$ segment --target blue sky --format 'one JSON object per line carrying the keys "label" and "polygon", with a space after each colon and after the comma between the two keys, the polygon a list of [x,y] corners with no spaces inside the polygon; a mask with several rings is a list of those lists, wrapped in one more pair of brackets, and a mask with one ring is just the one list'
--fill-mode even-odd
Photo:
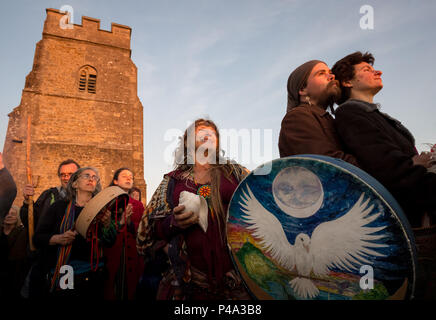
{"label": "blue sky", "polygon": [[[169,130],[184,130],[188,123],[201,116],[208,116],[222,129],[248,130],[259,129],[262,138],[269,138],[267,143],[262,145],[266,161],[279,157],[277,145],[280,124],[286,109],[286,81],[291,71],[306,60],[321,59],[331,66],[340,58],[357,50],[372,52],[376,58],[375,67],[383,71],[384,88],[374,99],[382,104],[382,110],[401,121],[415,136],[418,150],[425,150],[424,142],[436,142],[436,108],[433,94],[436,90],[434,75],[436,68],[436,46],[434,42],[436,1],[293,1],[263,0],[229,1],[225,0],[151,1],[29,1],[18,1],[0,3],[0,25],[2,44],[0,60],[3,75],[0,80],[1,95],[0,110],[0,151],[3,146],[8,120],[7,114],[19,105],[26,75],[31,71],[36,43],[41,39],[46,7],[60,9],[63,5],[70,5],[74,10],[74,23],[80,24],[82,15],[101,19],[101,29],[110,30],[111,21],[132,27],[132,59],[138,68],[138,95],[144,107],[144,144],[145,178],[148,185],[148,201],[164,174],[172,169],[171,164],[165,162],[164,154],[173,148],[171,142],[164,139]],[[359,12],[362,5],[371,5],[374,10],[374,30],[362,30],[359,23],[363,15]],[[251,158],[243,162],[250,170],[262,163]],[[235,160],[242,160],[240,151]]]}

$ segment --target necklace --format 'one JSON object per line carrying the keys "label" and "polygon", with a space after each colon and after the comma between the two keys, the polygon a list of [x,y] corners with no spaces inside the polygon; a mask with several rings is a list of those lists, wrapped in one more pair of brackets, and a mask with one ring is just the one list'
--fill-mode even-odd
{"label": "necklace", "polygon": [[195,185],[200,185],[197,189],[197,195],[199,195],[205,198],[205,199],[209,199],[211,195],[211,185],[209,184],[201,184],[197,182],[196,181],[194,176],[192,172],[190,172],[190,175]]}
{"label": "necklace", "polygon": [[197,190],[197,195],[198,195],[206,199],[207,204],[211,215],[212,219],[215,219],[215,216],[213,208],[211,204],[211,192],[212,188],[211,185],[207,184],[202,184]]}
{"label": "necklace", "polygon": [[[208,179],[205,181],[204,182],[206,183],[199,182],[204,180],[202,180],[203,178],[207,176],[207,172],[201,176],[199,180],[201,181],[196,180],[196,179],[193,172],[191,171],[189,174],[191,178],[194,183],[194,184],[199,185],[201,185],[205,184],[210,183],[210,179]],[[197,175],[198,177],[198,174]]]}
{"label": "necklace", "polygon": [[209,199],[211,195],[211,186],[208,184],[203,184],[205,185],[201,185],[197,190],[197,194],[205,198],[205,199]]}
{"label": "necklace", "polygon": [[208,206],[212,219],[215,219],[215,216],[214,211],[211,205],[211,193],[212,189],[211,185],[207,183],[205,184],[201,184],[196,182],[195,179],[193,172],[190,172],[189,174],[192,180],[195,185],[200,185],[197,189],[197,195],[198,195],[206,199]]}

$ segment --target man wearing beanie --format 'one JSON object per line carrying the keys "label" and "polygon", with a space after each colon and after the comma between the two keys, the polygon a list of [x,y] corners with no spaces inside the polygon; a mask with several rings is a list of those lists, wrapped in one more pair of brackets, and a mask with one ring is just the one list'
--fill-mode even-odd
{"label": "man wearing beanie", "polygon": [[328,67],[324,62],[317,60],[312,60],[303,64],[294,70],[289,77],[287,86],[288,96],[287,113],[282,121],[279,139],[279,147],[280,157],[285,157],[300,154],[318,154],[342,159],[354,165],[357,165],[357,161],[352,155],[345,153],[335,129],[333,117],[326,111],[327,107],[331,108],[336,100],[342,95],[338,83]]}

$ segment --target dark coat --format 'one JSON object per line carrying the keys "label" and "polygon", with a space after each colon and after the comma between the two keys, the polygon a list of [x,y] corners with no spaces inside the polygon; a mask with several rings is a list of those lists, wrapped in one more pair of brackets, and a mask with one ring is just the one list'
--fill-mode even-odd
{"label": "dark coat", "polygon": [[4,234],[0,237],[4,237],[7,241],[8,247],[8,251],[0,251],[2,255],[6,255],[8,259],[0,264],[0,297],[17,298],[21,297],[20,292],[30,266],[27,257],[27,238],[26,229],[22,226],[17,226],[7,235]]}
{"label": "dark coat", "polygon": [[[49,243],[52,236],[61,233],[60,226],[68,205],[67,201],[61,200],[56,202],[51,206],[46,214],[42,216],[34,235],[33,240],[36,248],[41,250],[41,254],[39,258],[38,264],[43,274],[47,274],[50,270],[56,267],[59,245],[50,245]],[[72,247],[69,262],[75,260],[90,263],[92,249],[91,242],[78,234],[72,243]],[[98,236],[99,242],[105,247],[109,247],[113,245],[116,239],[116,234],[115,225],[112,221],[109,227],[105,228],[99,224]],[[75,211],[75,222],[83,208],[76,206]],[[82,288],[75,284],[75,288],[80,289],[75,292],[81,292]],[[75,276],[79,273],[75,271]],[[89,264],[89,269],[91,268],[91,264]]]}
{"label": "dark coat", "polygon": [[338,132],[346,146],[357,158],[362,168],[386,187],[400,204],[413,227],[420,226],[422,217],[425,211],[429,212],[436,207],[436,174],[429,173],[425,167],[418,165],[413,165],[412,157],[417,154],[414,144],[414,139],[410,132],[398,121],[379,111],[377,105],[352,99],[344,103],[337,109],[335,122]]}
{"label": "dark coat", "polygon": [[[16,196],[17,191],[15,182],[7,169],[4,168],[0,170],[0,266],[5,266],[7,265],[8,261],[9,250],[8,237],[3,232],[3,222],[4,218],[8,213]],[[3,269],[0,267],[0,279],[3,275]],[[2,296],[2,291],[0,287],[0,296]]]}
{"label": "dark coat", "polygon": [[334,119],[328,112],[321,108],[316,106],[311,106],[307,104],[303,104],[292,109],[287,113],[282,121],[279,139],[279,147],[280,157],[284,157],[301,154],[315,154],[328,156],[341,159],[354,165],[358,166],[356,159],[350,154],[346,153],[334,127]]}
{"label": "dark coat", "polygon": [[[58,187],[53,187],[42,192],[41,194],[33,205],[34,225],[35,230],[41,217],[46,213],[51,205],[57,201],[64,199],[65,195],[60,193]],[[23,224],[28,229],[28,204],[24,201],[20,211],[20,217]]]}
{"label": "dark coat", "polygon": [[4,168],[0,170],[0,225],[4,218],[8,213],[16,196],[17,190],[16,185],[11,175],[7,169]]}

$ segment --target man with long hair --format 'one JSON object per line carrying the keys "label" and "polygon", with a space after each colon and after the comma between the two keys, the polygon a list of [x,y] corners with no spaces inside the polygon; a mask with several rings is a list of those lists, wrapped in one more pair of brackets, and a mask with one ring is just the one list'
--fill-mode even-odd
{"label": "man with long hair", "polygon": [[[187,299],[191,300],[238,299],[248,299],[249,296],[234,269],[229,253],[225,229],[227,208],[233,193],[241,179],[248,173],[245,168],[220,157],[219,140],[219,132],[215,124],[210,120],[198,119],[186,130],[177,150],[175,170],[165,175],[147,207],[138,231],[137,245],[140,252],[153,255],[157,249],[164,250],[168,253],[171,268],[160,283],[157,299]],[[207,204],[207,226],[205,230],[198,223],[200,219],[199,211],[185,210],[185,205],[179,204],[183,191],[204,198]]]}
{"label": "man with long hair", "polygon": [[316,154],[328,156],[344,160],[357,166],[357,162],[353,156],[344,151],[340,140],[337,135],[334,125],[334,119],[327,110],[328,106],[332,109],[333,104],[340,96],[340,89],[338,83],[328,67],[324,62],[317,60],[312,60],[303,64],[297,68],[290,74],[287,85],[288,95],[287,111],[282,121],[279,139],[279,147],[280,157],[285,157],[300,154]]}

